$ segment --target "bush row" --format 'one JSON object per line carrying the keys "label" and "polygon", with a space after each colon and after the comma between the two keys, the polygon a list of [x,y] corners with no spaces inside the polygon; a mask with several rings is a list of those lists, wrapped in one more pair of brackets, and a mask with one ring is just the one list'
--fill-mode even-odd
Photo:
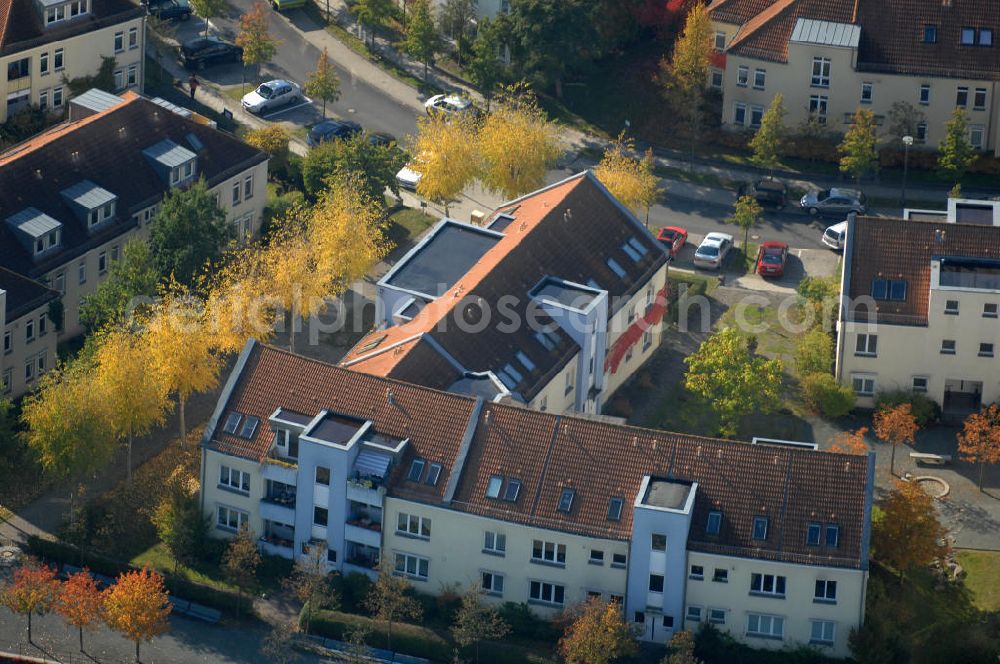
{"label": "bush row", "polygon": [[[30,535],[27,544],[29,552],[48,562],[68,564],[88,568],[91,572],[113,578],[134,567],[128,563],[119,561],[95,552],[81,550],[75,546]],[[164,579],[164,584],[170,594],[193,602],[235,614],[238,598],[235,593],[192,582],[187,579],[168,573],[160,572]]]}
{"label": "bush row", "polygon": [[[321,610],[314,613],[310,623],[310,633],[345,642],[354,630],[361,628],[370,631],[366,639],[367,646],[375,648],[386,648],[388,644],[388,630],[386,624],[364,616],[336,611]],[[452,648],[446,640],[431,630],[420,626],[404,623],[393,623],[391,641],[392,651],[441,662],[451,661]]]}

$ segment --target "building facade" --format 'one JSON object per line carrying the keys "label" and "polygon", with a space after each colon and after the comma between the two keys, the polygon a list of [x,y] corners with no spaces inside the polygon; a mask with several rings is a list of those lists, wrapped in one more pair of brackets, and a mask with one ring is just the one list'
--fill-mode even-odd
{"label": "building facade", "polygon": [[38,377],[54,365],[57,359],[57,323],[51,319],[52,303],[59,301],[59,293],[25,277],[0,267],[0,329],[4,337],[0,349],[0,399],[8,399],[26,392]]}
{"label": "building facade", "polygon": [[[0,206],[4,211],[0,231],[0,267],[58,293],[61,299],[62,321],[45,321],[44,327],[60,340],[81,334],[80,305],[106,278],[111,265],[120,258],[128,240],[147,238],[162,199],[171,190],[204,178],[239,237],[258,232],[266,199],[267,155],[206,123],[186,110],[130,92],[121,97],[92,90],[73,100],[70,121],[56,126],[0,154]],[[16,396],[27,390],[40,371],[28,375],[27,358],[10,354],[2,368],[24,373],[25,383],[15,380],[10,394]],[[36,367],[50,368],[55,354],[37,357]],[[13,339],[24,335],[14,331]]]}
{"label": "building facade", "polygon": [[62,1],[24,0],[4,0],[0,5],[0,65],[8,73],[0,84],[3,94],[0,109],[0,123],[30,106],[37,106],[52,113],[63,113],[72,95],[66,81],[97,75],[105,58],[114,58],[114,84],[117,91],[142,89],[144,73],[145,33],[146,9],[125,0],[66,0]]}
{"label": "building facade", "polygon": [[590,172],[584,172],[501,206],[481,227],[444,219],[377,283],[377,329],[365,337],[346,355],[341,365],[358,371],[410,381],[450,391],[527,404],[542,411],[599,413],[611,394],[654,352],[662,340],[668,263],[664,250],[647,229],[604,188]]}
{"label": "building facade", "polygon": [[742,641],[765,648],[810,644],[836,656],[847,656],[849,631],[863,622],[874,471],[874,457],[826,453],[795,446],[740,443],[647,430],[445,392],[333,366],[251,341],[241,354],[203,437],[201,501],[218,537],[229,537],[247,523],[266,552],[294,559],[319,547],[331,570],[376,575],[380,569],[407,577],[419,591],[435,595],[448,589],[478,587],[487,601],[525,603],[541,617],[554,617],[593,596],[617,602],[645,640],[666,643],[674,632],[712,622]]}
{"label": "building facade", "polygon": [[709,7],[715,32],[712,84],[723,92],[722,125],[735,130],[756,129],[775,94],[783,94],[786,126],[795,126],[812,116],[835,132],[846,132],[858,108],[872,110],[881,131],[888,129],[890,109],[895,102],[908,102],[920,115],[914,134],[915,144],[935,148],[944,136],[946,124],[956,107],[966,110],[969,127],[969,140],[976,149],[995,154],[1000,150],[1000,134],[997,130],[999,106],[994,99],[1000,74],[1000,55],[994,37],[1000,38],[1000,16],[988,2],[942,2],[935,0],[886,1],[882,0],[765,0],[714,0]]}
{"label": "building facade", "polygon": [[899,390],[923,393],[941,405],[946,415],[962,416],[1000,399],[1000,372],[995,365],[1000,338],[997,316],[1000,305],[1000,226],[952,222],[860,217],[849,223],[842,288],[844,296],[838,321],[837,378],[854,388],[859,405],[871,407],[878,392]]}

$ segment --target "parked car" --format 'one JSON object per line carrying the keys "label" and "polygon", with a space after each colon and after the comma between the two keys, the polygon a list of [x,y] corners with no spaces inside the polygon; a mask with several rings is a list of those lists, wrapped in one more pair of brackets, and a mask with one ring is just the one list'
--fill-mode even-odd
{"label": "parked car", "polygon": [[149,13],[163,20],[178,20],[185,21],[190,18],[192,11],[187,0],[149,0]]}
{"label": "parked car", "polygon": [[260,114],[267,110],[290,104],[299,101],[303,96],[297,83],[278,79],[261,84],[257,89],[245,95],[242,99],[242,105],[249,113]]}
{"label": "parked car", "polygon": [[760,245],[757,258],[756,271],[761,277],[779,277],[783,276],[789,248],[785,242],[767,241]]}
{"label": "parked car", "polygon": [[703,240],[695,252],[694,261],[694,266],[709,269],[720,269],[724,262],[726,256],[733,246],[733,235],[711,231]]}
{"label": "parked car", "polygon": [[271,4],[276,11],[281,11],[305,6],[307,0],[271,0]]}
{"label": "parked car", "polygon": [[390,134],[382,132],[373,132],[368,134],[368,140],[371,145],[378,146],[388,146],[396,143],[396,138]]}
{"label": "parked car", "polygon": [[243,48],[214,36],[206,38],[197,38],[184,43],[181,47],[181,56],[184,66],[189,69],[203,70],[206,66],[225,63],[240,63],[242,60]]}
{"label": "parked car", "polygon": [[314,146],[324,142],[336,140],[343,140],[348,139],[362,131],[362,127],[358,123],[351,121],[345,121],[325,120],[310,128],[306,141],[309,146]]}
{"label": "parked car", "polygon": [[838,251],[843,250],[846,243],[846,234],[848,226],[848,221],[846,220],[826,228],[822,236],[822,242],[827,246]]}
{"label": "parked car", "polygon": [[439,94],[431,97],[425,102],[425,109],[428,115],[438,113],[442,113],[449,116],[453,116],[466,113],[475,113],[475,108],[469,98],[454,94]]}
{"label": "parked car", "polygon": [[752,197],[763,207],[772,207],[776,209],[782,208],[786,205],[787,199],[787,187],[783,181],[772,178],[764,178],[754,182],[741,185],[738,192],[739,196],[747,195]]}
{"label": "parked car", "polygon": [[814,190],[807,193],[800,199],[800,207],[814,216],[830,214],[835,215],[842,215],[852,212],[862,214],[867,210],[867,197],[860,191],[855,189],[837,188],[832,188],[828,190]]}
{"label": "parked car", "polygon": [[422,174],[418,171],[414,169],[414,163],[410,162],[398,171],[396,175],[396,181],[400,187],[411,191],[415,191],[419,183],[422,178]]}
{"label": "parked car", "polygon": [[670,258],[674,260],[686,241],[688,234],[684,228],[669,226],[660,229],[657,235],[657,239],[662,243]]}

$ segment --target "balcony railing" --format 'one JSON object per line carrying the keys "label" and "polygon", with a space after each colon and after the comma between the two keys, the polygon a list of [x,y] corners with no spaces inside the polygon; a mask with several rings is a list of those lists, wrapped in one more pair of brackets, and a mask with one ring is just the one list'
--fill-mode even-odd
{"label": "balcony railing", "polygon": [[357,473],[347,479],[348,484],[352,485],[359,488],[372,490],[376,490],[383,487],[385,483],[385,479],[377,476],[361,475]]}
{"label": "balcony railing", "polygon": [[277,505],[294,509],[296,502],[296,492],[278,492],[264,496],[261,501]]}
{"label": "balcony railing", "polygon": [[382,529],[382,525],[380,521],[375,521],[368,517],[354,516],[345,522],[350,525],[380,533]]}
{"label": "balcony railing", "polygon": [[281,455],[275,448],[272,448],[265,459],[265,462],[290,468],[297,468],[297,459],[295,459]]}
{"label": "balcony railing", "polygon": [[374,570],[378,568],[378,559],[370,556],[350,556],[346,558],[345,563],[368,569]]}
{"label": "balcony railing", "polygon": [[260,541],[265,542],[272,545],[291,549],[294,548],[294,541],[271,535],[265,534],[260,537]]}

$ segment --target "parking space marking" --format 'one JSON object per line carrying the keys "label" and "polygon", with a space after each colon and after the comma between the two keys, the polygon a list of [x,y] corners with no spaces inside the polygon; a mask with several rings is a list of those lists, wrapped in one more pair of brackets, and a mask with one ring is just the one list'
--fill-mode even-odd
{"label": "parking space marking", "polygon": [[261,114],[260,118],[267,120],[287,112],[313,104],[312,100],[307,97],[303,97],[303,101],[295,106],[290,106],[274,112],[266,114]]}

